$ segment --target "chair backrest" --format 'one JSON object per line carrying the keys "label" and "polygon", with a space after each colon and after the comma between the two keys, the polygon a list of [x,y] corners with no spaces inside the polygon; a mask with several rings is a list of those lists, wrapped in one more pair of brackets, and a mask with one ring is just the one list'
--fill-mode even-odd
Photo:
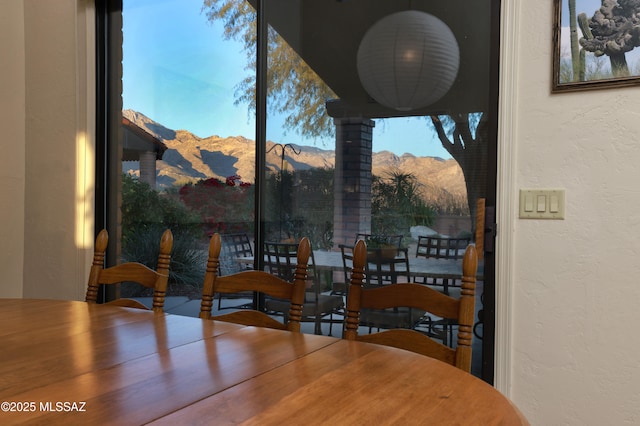
{"label": "chair backrest", "polygon": [[282,243],[266,241],[264,244],[264,257],[265,267],[268,272],[281,278],[287,281],[292,281],[295,273],[295,269],[298,262],[297,255],[298,244],[294,243]]}
{"label": "chair backrest", "polygon": [[353,250],[354,246],[340,244],[339,247],[341,251],[341,255],[342,259],[344,276],[344,289],[340,290],[339,294],[346,295],[348,294],[349,283],[352,267],[353,269]]}
{"label": "chair backrest", "polygon": [[[265,267],[268,272],[290,282],[294,279],[296,267],[298,262],[297,257],[298,243],[271,242],[267,240],[264,244],[264,257]],[[307,282],[306,291],[311,292],[318,293],[320,285],[312,248],[310,251],[309,262],[307,269]]]}
{"label": "chair backrest", "polygon": [[[364,287],[370,287],[381,286],[394,282],[398,282],[401,276],[405,282],[411,281],[408,254],[408,249],[402,248],[394,250],[388,256],[385,252],[386,249],[377,248],[375,249],[367,249],[365,268]],[[348,285],[350,273],[353,263],[354,246],[339,245],[341,252],[344,273],[347,286],[345,293],[348,293]]]}
{"label": "chair backrest", "polygon": [[219,261],[219,271],[220,275],[227,275],[238,272],[245,269],[236,259],[240,257],[253,257],[253,249],[247,233],[233,233],[231,234],[221,234],[221,251]]}
{"label": "chair backrest", "polygon": [[416,257],[421,257],[443,259],[458,259],[462,257],[466,248],[471,242],[471,238],[455,238],[432,236],[419,236],[416,251]]}
{"label": "chair backrest", "polygon": [[380,286],[400,282],[401,276],[403,282],[411,282],[409,261],[407,248],[399,248],[394,250],[390,250],[385,248],[378,248],[370,249],[367,249],[367,260],[365,268],[366,276],[366,284],[369,286]]}
{"label": "chair backrest", "polygon": [[[101,284],[110,285],[126,282],[133,282],[154,290],[152,308],[156,312],[163,312],[168,281],[170,260],[170,256],[173,244],[173,236],[169,228],[163,233],[160,242],[160,251],[156,271],[140,263],[134,262],[123,263],[109,268],[104,268],[105,253],[108,243],[108,233],[104,228],[96,238],[93,261],[90,272],[87,291],[85,301],[96,304],[98,289]],[[142,303],[131,299],[117,299],[108,303],[110,304],[147,309]]]}
{"label": "chair backrest", "polygon": [[[424,285],[407,283],[392,284],[376,288],[363,288],[363,278],[366,259],[366,244],[359,240],[354,249],[353,266],[347,303],[347,313],[345,335],[345,339],[363,341],[391,346],[415,352],[441,360],[468,372],[470,371],[472,351],[471,347],[475,300],[475,286],[477,267],[477,255],[474,245],[468,245],[463,259],[462,276],[462,288],[460,300],[445,295]],[[457,346],[454,350],[414,330],[402,329],[389,330],[367,335],[358,335],[359,318],[361,309],[387,309],[404,307],[420,309],[440,318],[455,319],[458,324]]]}
{"label": "chair backrest", "polygon": [[[205,319],[211,319],[237,323],[239,324],[282,329],[299,332],[307,275],[307,269],[310,253],[310,244],[308,238],[303,238],[298,245],[296,252],[297,261],[294,274],[291,282],[265,271],[249,270],[239,272],[225,276],[218,276],[219,259],[221,247],[221,240],[220,235],[216,233],[211,237],[200,312],[199,317]],[[260,292],[272,297],[291,301],[287,324],[283,324],[263,312],[251,310],[243,310],[223,315],[215,316],[211,315],[214,293],[237,293],[246,291]]]}

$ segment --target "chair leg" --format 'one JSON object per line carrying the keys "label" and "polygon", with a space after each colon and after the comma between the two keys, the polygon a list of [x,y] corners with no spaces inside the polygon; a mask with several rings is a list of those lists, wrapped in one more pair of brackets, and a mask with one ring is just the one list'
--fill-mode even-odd
{"label": "chair leg", "polygon": [[445,346],[450,346],[449,342],[449,338],[450,326],[446,321],[443,326],[443,342]]}
{"label": "chair leg", "polygon": [[330,323],[329,330],[329,336],[332,336],[332,332],[333,318],[333,312],[332,312],[329,317],[329,325]]}

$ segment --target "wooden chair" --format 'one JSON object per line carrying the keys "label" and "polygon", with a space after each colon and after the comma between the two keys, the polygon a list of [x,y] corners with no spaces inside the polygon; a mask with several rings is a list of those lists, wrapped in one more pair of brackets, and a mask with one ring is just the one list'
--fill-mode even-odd
{"label": "wooden chair", "polygon": [[[265,327],[299,332],[306,287],[307,269],[310,253],[310,244],[307,238],[303,238],[298,245],[297,252],[298,263],[296,264],[293,282],[289,282],[265,271],[249,270],[239,272],[225,276],[218,276],[219,260],[221,245],[221,236],[216,233],[211,237],[200,312],[199,317],[205,319],[211,319],[253,326]],[[247,309],[216,316],[211,315],[214,293],[232,294],[245,291],[260,292],[271,297],[291,301],[286,323],[280,322],[263,312]]]}
{"label": "wooden chair", "polygon": [[[420,324],[426,311],[407,307],[400,307],[392,309],[373,309],[363,308],[360,312],[359,325],[368,327],[370,333],[373,329],[406,328],[412,328]],[[370,248],[368,249],[364,272],[363,285],[365,289],[385,286],[396,282],[389,281],[390,273],[390,269],[393,268],[393,276],[397,278],[405,274],[408,281],[409,275],[408,258],[406,256],[394,260],[394,264],[385,266],[387,275],[386,278],[381,272],[380,263],[376,263],[375,259],[376,255],[372,256]],[[353,268],[354,250],[354,246],[339,245],[341,252],[345,277],[345,281],[349,282],[349,277]],[[349,285],[345,293],[348,299]],[[398,271],[394,268],[398,265]]]}
{"label": "wooden chair", "polygon": [[[366,244],[360,240],[354,248],[353,265],[347,302],[347,317],[344,337],[348,340],[355,340],[386,345],[408,350],[444,361],[470,373],[472,350],[471,345],[475,298],[475,284],[477,268],[477,255],[474,245],[468,245],[463,259],[462,276],[462,289],[460,299],[452,298],[424,285],[410,283],[394,284],[371,289],[363,288],[363,280],[366,257]],[[360,313],[363,308],[380,309],[388,309],[395,307],[410,307],[424,310],[438,317],[455,319],[459,325],[457,339],[457,345],[455,349],[442,344],[415,330],[403,329],[395,329],[367,335],[359,335]]]}
{"label": "wooden chair", "polygon": [[[85,300],[89,303],[97,303],[97,297],[98,289],[101,284],[110,285],[126,282],[134,282],[154,290],[152,308],[156,312],[163,312],[165,298],[168,282],[170,259],[170,255],[173,244],[173,235],[168,228],[161,237],[159,254],[156,271],[140,263],[134,262],[123,263],[109,268],[104,268],[105,253],[108,243],[108,233],[104,228],[96,238],[93,261],[90,272],[87,291]],[[117,299],[108,303],[114,305],[144,309],[149,309],[138,301],[131,299]]]}
{"label": "wooden chair", "polygon": [[[332,334],[333,323],[343,323],[342,319],[334,319],[334,314],[344,317],[344,299],[341,295],[329,294],[323,294],[320,274],[315,266],[313,251],[311,251],[309,265],[307,271],[307,282],[301,320],[303,322],[315,322],[314,334],[322,334],[321,324],[329,322],[329,335]],[[268,272],[290,282],[293,280],[297,261],[297,243],[264,242],[265,266]],[[287,314],[289,307],[289,301],[280,299],[266,298],[265,307],[268,312]]]}

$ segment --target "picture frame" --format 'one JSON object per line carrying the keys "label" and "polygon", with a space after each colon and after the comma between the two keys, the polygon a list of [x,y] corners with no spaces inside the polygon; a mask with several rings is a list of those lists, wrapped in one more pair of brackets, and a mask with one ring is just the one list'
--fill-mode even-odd
{"label": "picture frame", "polygon": [[[552,93],[631,86],[640,84],[640,41],[633,47],[633,38],[624,33],[633,27],[631,21],[625,21],[621,8],[605,8],[600,0],[554,0],[553,54],[552,79]],[[619,23],[619,34],[613,37],[609,33],[605,44],[604,25],[613,22]],[[575,9],[570,12],[570,6]]]}

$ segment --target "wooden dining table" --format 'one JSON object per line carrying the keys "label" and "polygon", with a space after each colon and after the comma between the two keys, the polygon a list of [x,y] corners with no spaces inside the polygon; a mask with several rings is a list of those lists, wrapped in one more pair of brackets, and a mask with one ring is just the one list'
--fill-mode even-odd
{"label": "wooden dining table", "polygon": [[469,374],[437,360],[394,348],[328,337],[261,328],[114,306],[90,304],[78,301],[19,299],[0,299],[0,424],[106,424],[129,425],[151,424],[182,425],[254,424],[258,425],[311,424],[343,425],[356,424],[502,424],[509,425],[526,424],[526,420],[509,400],[490,385]]}

